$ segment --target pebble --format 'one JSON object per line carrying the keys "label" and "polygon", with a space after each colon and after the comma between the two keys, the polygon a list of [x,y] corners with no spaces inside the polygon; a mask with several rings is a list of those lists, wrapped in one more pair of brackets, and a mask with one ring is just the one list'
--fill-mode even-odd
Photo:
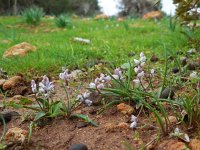
{"label": "pebble", "polygon": [[[12,118],[12,116],[10,112],[9,112],[2,114],[3,118],[4,118],[5,122],[6,123],[10,122]],[[4,119],[0,118],[0,123],[3,124],[3,120]]]}
{"label": "pebble", "polygon": [[183,65],[184,67],[187,63],[187,57],[182,57],[181,60],[182,67]]}
{"label": "pebble", "polygon": [[77,123],[76,127],[79,128],[87,127],[88,124],[84,122],[80,122],[78,123]]}
{"label": "pebble", "polygon": [[176,74],[177,73],[179,72],[179,69],[175,67],[175,68],[172,69],[172,72]]}
{"label": "pebble", "polygon": [[162,92],[160,96],[160,98],[167,99],[169,96],[172,100],[174,95],[175,94],[173,90],[174,89],[169,88],[165,88]]}
{"label": "pebble", "polygon": [[196,70],[195,64],[194,63],[190,63],[187,68],[189,69],[187,70]]}
{"label": "pebble", "polygon": [[69,150],[88,150],[87,146],[84,144],[80,144],[82,143],[78,144],[75,144],[70,147]]}
{"label": "pebble", "polygon": [[[11,112],[6,112],[2,113],[2,115],[5,121],[5,123],[7,123],[11,121],[12,117],[19,117],[20,115],[20,114],[14,111],[9,111]],[[3,121],[1,117],[0,119],[0,123],[3,124]]]}
{"label": "pebble", "polygon": [[152,56],[150,60],[152,62],[157,62],[159,60],[157,56],[155,54],[153,55]]}

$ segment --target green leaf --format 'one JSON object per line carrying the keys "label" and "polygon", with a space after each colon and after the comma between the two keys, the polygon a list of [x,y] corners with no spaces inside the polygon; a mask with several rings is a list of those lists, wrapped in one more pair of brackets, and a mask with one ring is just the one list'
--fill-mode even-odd
{"label": "green leaf", "polygon": [[32,120],[29,126],[29,129],[28,142],[30,142],[32,135],[33,128],[35,124]]}
{"label": "green leaf", "polygon": [[124,99],[122,100],[115,100],[110,102],[103,107],[98,113],[99,114],[103,112],[107,109],[114,105],[118,104],[124,101]]}
{"label": "green leaf", "polygon": [[25,105],[33,103],[32,102],[32,101],[26,98],[21,98],[20,100],[20,104]]}
{"label": "green leaf", "polygon": [[40,98],[35,99],[43,105],[43,107],[49,107],[49,104],[47,100]]}
{"label": "green leaf", "polygon": [[11,106],[16,109],[24,108],[22,107],[24,106],[19,104],[13,103],[12,103]]}
{"label": "green leaf", "polygon": [[82,119],[86,122],[96,127],[98,127],[98,125],[92,120],[87,116],[82,114],[74,114],[70,116],[73,117],[74,117]]}
{"label": "green leaf", "polygon": [[129,69],[131,67],[130,63],[125,63],[121,65],[121,68],[124,69]]}
{"label": "green leaf", "polygon": [[61,101],[58,101],[54,103],[51,107],[51,115],[48,117],[55,117],[57,116],[62,112],[60,111],[62,106],[60,102]]}
{"label": "green leaf", "polygon": [[36,121],[40,119],[46,115],[46,113],[44,112],[38,112],[35,117],[34,121]]}

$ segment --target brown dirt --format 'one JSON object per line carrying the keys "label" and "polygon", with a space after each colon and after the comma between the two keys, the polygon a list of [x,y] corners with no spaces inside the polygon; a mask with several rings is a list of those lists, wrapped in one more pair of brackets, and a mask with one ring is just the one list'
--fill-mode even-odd
{"label": "brown dirt", "polygon": [[[130,115],[125,115],[118,111],[116,106],[114,106],[103,113],[99,115],[95,114],[102,106],[96,106],[88,107],[84,105],[80,105],[75,111],[75,113],[80,113],[88,116],[96,122],[100,126],[96,127],[89,125],[80,129],[76,126],[83,120],[77,119],[70,120],[66,118],[57,118],[51,121],[48,121],[45,126],[37,127],[33,132],[32,138],[30,143],[17,148],[20,149],[30,149],[30,150],[38,148],[46,150],[59,150],[68,149],[72,145],[76,143],[82,143],[87,145],[90,150],[96,149],[101,150],[126,150],[123,143],[126,142],[130,144],[133,149],[138,149],[148,143],[152,141],[156,136],[158,132],[156,126],[154,117],[145,115],[142,113],[139,118],[138,128],[135,130],[129,129],[130,121]],[[7,125],[7,129],[10,129],[12,127],[19,127],[28,131],[30,120],[22,123],[21,118],[16,119],[12,119]],[[166,150],[171,150],[167,140],[163,142],[157,144],[156,147],[153,145],[148,149],[154,149],[163,150],[163,144]],[[65,94],[58,83],[56,83],[55,90],[55,97],[60,98],[60,97],[64,98]],[[181,147],[185,144],[176,139],[177,140],[172,140],[173,145],[177,145],[177,147]],[[24,117],[27,113],[32,114],[25,109],[16,110]],[[70,90],[70,95],[74,95],[74,89]],[[137,130],[139,137],[137,138],[134,136]],[[14,149],[18,146],[14,145],[15,146],[8,149]],[[2,127],[0,127],[0,131],[2,131]]]}

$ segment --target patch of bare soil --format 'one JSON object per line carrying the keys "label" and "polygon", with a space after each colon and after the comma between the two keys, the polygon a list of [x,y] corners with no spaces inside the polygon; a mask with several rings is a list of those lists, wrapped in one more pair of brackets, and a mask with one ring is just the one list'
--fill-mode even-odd
{"label": "patch of bare soil", "polygon": [[[62,117],[51,120],[45,122],[41,122],[40,126],[33,130],[33,134],[31,140],[28,144],[22,145],[13,145],[7,149],[38,149],[36,148],[47,150],[60,150],[69,149],[70,146],[77,143],[81,143],[87,145],[89,150],[95,150],[93,149],[104,150],[126,150],[124,142],[129,143],[132,149],[139,149],[143,146],[150,142],[148,149],[167,150],[176,149],[181,150],[185,145],[184,143],[178,140],[170,140],[166,139],[160,142],[155,145],[151,145],[151,141],[154,141],[157,135],[158,131],[155,118],[150,115],[148,116],[142,112],[138,119],[137,129],[134,130],[130,128],[130,115],[124,114],[117,109],[115,105],[98,116],[96,112],[103,106],[93,106],[89,107],[83,104],[81,104],[73,113],[80,113],[88,116],[100,126],[97,127],[91,126],[79,119],[69,119]],[[26,109],[18,109],[20,110],[13,110],[17,112],[22,116],[13,118],[7,125],[7,129],[14,127],[18,127],[25,130],[29,131],[30,120],[22,122],[22,118],[24,118],[28,114],[34,113]],[[59,83],[55,83],[55,98],[65,98],[65,94]],[[76,94],[73,89],[69,91],[72,96]],[[10,107],[9,111],[13,111]],[[0,129],[2,132],[2,125]],[[134,112],[132,113],[139,114]],[[28,98],[30,99],[30,95]]]}
{"label": "patch of bare soil", "polygon": [[[89,114],[97,108],[95,107],[82,107],[76,111],[86,114],[99,124],[99,126],[95,127],[88,125],[85,127],[79,128],[79,124],[83,122],[77,119],[70,120],[63,118],[58,118],[54,120],[48,122],[45,126],[37,128],[33,133],[32,140],[30,144],[25,147],[28,149],[35,149],[39,146],[42,149],[68,149],[72,145],[76,143],[82,143],[87,145],[90,150],[96,149],[103,150],[107,149],[110,150],[125,150],[123,142],[128,142],[135,149],[139,149],[140,144],[148,142],[155,137],[156,131],[155,129],[151,129],[143,131],[143,129],[138,130],[140,138],[134,141],[134,130],[130,129],[128,123],[129,117],[122,114],[116,111],[115,108],[111,109],[104,113],[100,115],[95,115]],[[14,127],[19,127],[28,130],[29,122],[21,124],[21,119],[17,119],[13,120],[7,124],[7,129]]]}

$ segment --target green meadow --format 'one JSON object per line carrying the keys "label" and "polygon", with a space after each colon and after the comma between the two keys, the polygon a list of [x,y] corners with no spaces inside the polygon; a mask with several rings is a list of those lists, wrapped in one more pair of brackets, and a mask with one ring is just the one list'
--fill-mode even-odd
{"label": "green meadow", "polygon": [[[92,18],[80,18],[72,19],[72,27],[62,29],[56,27],[54,19],[48,18],[43,18],[39,26],[31,26],[26,24],[22,17],[0,17],[0,61],[0,66],[10,74],[22,73],[23,74],[43,74],[51,72],[53,74],[59,72],[61,67],[65,66],[71,69],[82,68],[89,68],[100,62],[106,62],[115,66],[120,65],[130,59],[130,55],[139,54],[142,50],[147,56],[151,56],[154,53],[161,58],[164,58],[164,48],[170,53],[174,53],[179,50],[186,50],[190,48],[187,43],[187,39],[185,35],[181,33],[184,29],[177,24],[174,32],[171,26],[170,28],[169,18],[164,18],[158,21],[151,20],[133,19],[129,18],[119,23],[116,18],[111,18],[107,20],[96,20]],[[2,56],[5,50],[21,42],[27,42],[37,47],[37,51],[30,53],[24,57],[4,58]],[[78,42],[74,42],[73,37],[79,37],[91,40],[91,44],[85,44]]]}

